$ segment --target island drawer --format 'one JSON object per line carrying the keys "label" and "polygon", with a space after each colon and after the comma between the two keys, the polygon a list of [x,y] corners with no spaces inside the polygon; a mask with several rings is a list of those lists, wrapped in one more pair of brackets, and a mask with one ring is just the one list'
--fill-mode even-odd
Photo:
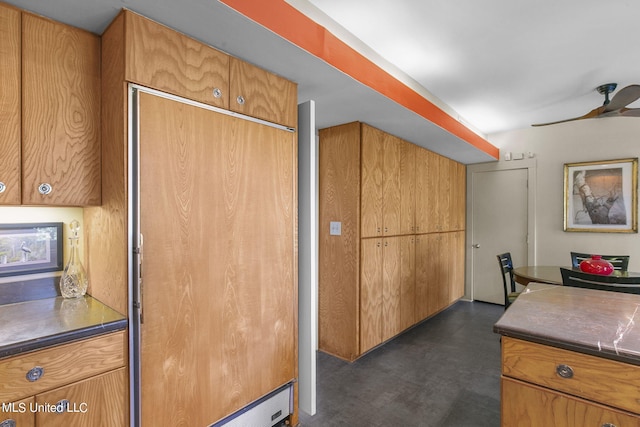
{"label": "island drawer", "polygon": [[573,395],[602,403],[638,414],[640,414],[640,403],[638,399],[638,389],[640,382],[640,367],[621,362],[567,350],[556,348],[503,336],[502,341],[502,375],[519,379]]}
{"label": "island drawer", "polygon": [[640,417],[617,409],[527,383],[512,379],[503,377],[501,383],[503,396],[501,404],[501,417],[503,426],[516,426],[520,427],[531,426],[585,426],[602,427],[606,426],[615,427],[640,427]]}
{"label": "island drawer", "polygon": [[16,401],[35,394],[61,386],[124,366],[126,358],[125,348],[125,330],[96,337],[23,354],[0,360],[0,402],[7,402]]}

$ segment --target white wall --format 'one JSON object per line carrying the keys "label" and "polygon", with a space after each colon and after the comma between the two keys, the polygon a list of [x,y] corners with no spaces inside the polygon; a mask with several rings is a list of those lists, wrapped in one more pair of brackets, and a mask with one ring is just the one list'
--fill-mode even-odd
{"label": "white wall", "polygon": [[539,265],[570,264],[569,251],[608,254],[627,254],[631,256],[629,270],[640,271],[640,236],[635,234],[575,232],[563,232],[563,207],[564,163],[615,159],[636,157],[640,155],[640,118],[615,117],[611,118],[584,120],[542,127],[534,127],[490,135],[488,139],[501,150],[501,163],[505,152],[526,153],[533,152],[537,160],[536,176],[537,184],[535,197],[536,245],[535,262]]}

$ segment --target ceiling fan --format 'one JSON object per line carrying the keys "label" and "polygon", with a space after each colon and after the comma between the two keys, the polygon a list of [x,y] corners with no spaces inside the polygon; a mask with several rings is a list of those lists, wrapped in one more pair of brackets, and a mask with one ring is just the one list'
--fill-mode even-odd
{"label": "ceiling fan", "polygon": [[617,83],[609,83],[598,86],[596,90],[605,97],[603,105],[592,110],[588,113],[582,116],[548,123],[534,124],[531,126],[544,126],[571,121],[584,119],[617,116],[621,116],[640,117],[640,108],[626,108],[626,106],[632,103],[640,98],[640,85],[630,85],[619,90],[610,100],[609,96],[617,87]]}

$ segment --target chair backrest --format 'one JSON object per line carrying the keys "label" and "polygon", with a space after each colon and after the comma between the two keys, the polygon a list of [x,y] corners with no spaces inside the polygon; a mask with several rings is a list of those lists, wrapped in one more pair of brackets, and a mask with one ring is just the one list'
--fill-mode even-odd
{"label": "chair backrest", "polygon": [[510,305],[509,294],[516,291],[516,287],[514,278],[513,273],[513,265],[510,252],[497,255],[497,257],[500,267],[503,284],[505,304],[505,308]]}
{"label": "chair backrest", "polygon": [[[617,255],[601,255],[601,258],[605,260],[610,262],[613,266],[614,270],[627,271],[629,262],[629,256]],[[591,254],[572,252],[570,252],[571,255],[572,267],[579,268],[579,265],[583,260],[591,258]]]}
{"label": "chair backrest", "polygon": [[610,291],[636,294],[640,294],[640,277],[601,276],[570,269],[560,268],[564,286],[569,286]]}

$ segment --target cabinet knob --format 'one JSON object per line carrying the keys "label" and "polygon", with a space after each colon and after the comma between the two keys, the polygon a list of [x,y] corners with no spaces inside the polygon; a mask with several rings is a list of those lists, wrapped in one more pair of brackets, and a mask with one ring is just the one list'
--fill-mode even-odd
{"label": "cabinet knob", "polygon": [[36,381],[43,376],[44,372],[44,368],[43,368],[39,366],[36,366],[27,372],[26,377],[29,382],[34,382]]}
{"label": "cabinet knob", "polygon": [[[6,186],[4,182],[0,182],[0,193],[2,193],[6,190]],[[2,427],[1,424],[0,427]]]}
{"label": "cabinet knob", "polygon": [[69,408],[70,402],[68,399],[63,399],[59,401],[55,405],[57,413],[60,413],[67,412]]}
{"label": "cabinet knob", "polygon": [[602,424],[602,427],[616,427],[616,425],[612,423],[606,423]]}
{"label": "cabinet knob", "polygon": [[40,194],[45,195],[50,194],[52,190],[52,186],[48,183],[42,183],[38,186],[38,190]]}
{"label": "cabinet knob", "polygon": [[245,101],[244,97],[240,95],[240,96],[237,97],[236,100],[239,105],[243,105],[245,102]]}
{"label": "cabinet knob", "polygon": [[16,427],[17,425],[15,420],[13,419],[7,419],[0,422],[0,427]]}
{"label": "cabinet knob", "polygon": [[569,379],[573,377],[574,373],[571,367],[567,365],[561,364],[556,367],[556,371],[559,376],[566,379]]}
{"label": "cabinet knob", "polygon": [[222,93],[221,89],[217,88],[214,88],[212,93],[214,98],[221,98],[222,94]]}

